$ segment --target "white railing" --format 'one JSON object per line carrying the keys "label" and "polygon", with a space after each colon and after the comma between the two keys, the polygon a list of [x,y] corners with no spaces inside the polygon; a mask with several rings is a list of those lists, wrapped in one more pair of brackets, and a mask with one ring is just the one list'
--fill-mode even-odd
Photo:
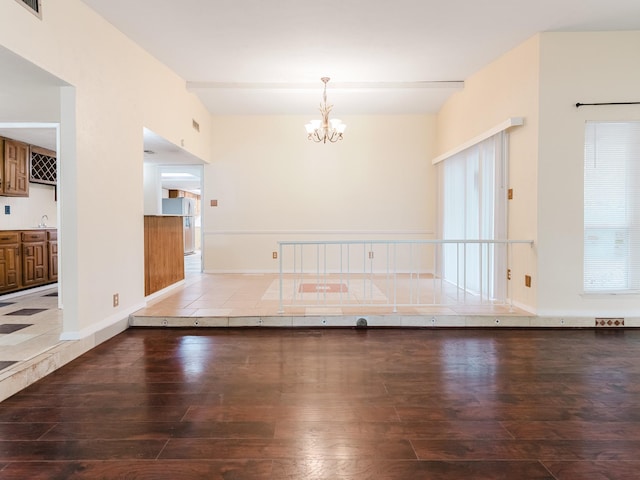
{"label": "white railing", "polygon": [[279,312],[284,313],[286,307],[323,307],[368,306],[391,307],[395,313],[400,306],[425,306],[475,304],[508,305],[513,308],[513,298],[507,278],[514,266],[514,249],[524,247],[527,251],[517,252],[517,263],[526,264],[531,261],[532,240],[358,240],[354,241],[279,241]]}

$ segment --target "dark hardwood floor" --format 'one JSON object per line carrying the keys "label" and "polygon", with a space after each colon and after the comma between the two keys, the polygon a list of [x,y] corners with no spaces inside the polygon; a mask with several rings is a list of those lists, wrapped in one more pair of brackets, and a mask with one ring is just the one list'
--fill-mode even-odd
{"label": "dark hardwood floor", "polygon": [[0,479],[296,479],[410,480],[423,479],[587,480],[640,478],[640,330],[520,330],[503,328],[475,330],[331,329],[130,329],[0,404]]}

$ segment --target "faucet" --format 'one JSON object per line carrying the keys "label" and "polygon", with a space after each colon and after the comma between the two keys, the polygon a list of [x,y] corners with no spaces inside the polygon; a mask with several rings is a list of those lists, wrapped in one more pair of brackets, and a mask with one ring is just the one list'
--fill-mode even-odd
{"label": "faucet", "polygon": [[40,223],[38,226],[38,227],[43,228],[41,227],[46,227],[46,220],[48,220],[48,216],[45,214],[46,215],[42,215]]}

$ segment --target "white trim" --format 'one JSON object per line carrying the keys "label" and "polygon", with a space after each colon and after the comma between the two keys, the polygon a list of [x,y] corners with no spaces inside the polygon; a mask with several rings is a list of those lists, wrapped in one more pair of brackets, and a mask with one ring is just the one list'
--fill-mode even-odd
{"label": "white trim", "polygon": [[618,296],[636,296],[640,294],[640,291],[633,289],[627,290],[603,291],[583,292],[580,296],[587,299],[592,298],[605,298],[607,299]]}
{"label": "white trim", "polygon": [[7,300],[18,298],[36,293],[38,293],[52,289],[58,290],[58,285],[55,281],[54,283],[50,283],[36,287],[33,287],[5,294],[0,295],[0,298],[2,301]]}
{"label": "white trim", "polygon": [[167,293],[168,293],[185,284],[185,279],[182,279],[158,291],[154,292],[150,294],[145,297],[145,301],[148,302],[162,296]]}
{"label": "white trim", "polygon": [[142,303],[137,305],[136,305],[112,315],[97,323],[90,325],[83,329],[78,331],[74,331],[62,332],[59,338],[62,341],[75,340],[73,341],[81,340],[111,327],[120,325],[122,332],[126,329],[128,325],[129,316],[134,313],[146,307],[146,303]]}
{"label": "white trim", "polygon": [[415,236],[413,235],[428,236],[434,235],[434,231],[365,231],[355,230],[353,231],[339,230],[332,231],[328,230],[255,230],[221,230],[219,231],[209,231],[203,232],[203,236],[234,235],[276,235],[280,236],[285,235],[312,235],[316,236],[323,235],[358,235],[362,236],[369,235],[393,235],[397,236],[406,235]]}
{"label": "white trim", "polygon": [[524,117],[511,117],[500,124],[477,136],[449,151],[433,159],[432,164],[434,165],[450,157],[499,133],[515,126],[520,126],[524,124]]}
{"label": "white trim", "polygon": [[0,128],[13,128],[17,129],[26,128],[30,129],[33,128],[45,128],[58,129],[61,123],[58,122],[0,122]]}
{"label": "white trim", "polygon": [[[388,89],[392,90],[401,89],[456,89],[460,90],[464,88],[464,81],[453,80],[455,81],[424,81],[402,82],[332,82],[332,89],[356,89],[383,90]],[[229,89],[238,90],[247,89],[270,90],[287,90],[291,89],[300,90],[318,90],[317,82],[310,83],[274,82],[217,82],[195,81],[186,81],[187,90],[202,89]]]}

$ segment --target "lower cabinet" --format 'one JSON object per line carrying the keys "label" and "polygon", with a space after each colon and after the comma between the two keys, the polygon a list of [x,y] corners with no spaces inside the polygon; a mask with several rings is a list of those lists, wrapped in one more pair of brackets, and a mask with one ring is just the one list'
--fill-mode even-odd
{"label": "lower cabinet", "polygon": [[25,287],[30,287],[48,282],[48,258],[46,232],[42,231],[36,232],[22,232],[22,285]]}
{"label": "lower cabinet", "polygon": [[16,290],[20,287],[20,236],[18,232],[0,232],[0,292]]}
{"label": "lower cabinet", "polygon": [[0,231],[0,294],[56,282],[58,265],[57,258],[57,230],[30,230],[28,231]]}
{"label": "lower cabinet", "polygon": [[58,251],[57,234],[57,230],[47,232],[48,260],[48,278],[49,282],[57,282],[58,276]]}

